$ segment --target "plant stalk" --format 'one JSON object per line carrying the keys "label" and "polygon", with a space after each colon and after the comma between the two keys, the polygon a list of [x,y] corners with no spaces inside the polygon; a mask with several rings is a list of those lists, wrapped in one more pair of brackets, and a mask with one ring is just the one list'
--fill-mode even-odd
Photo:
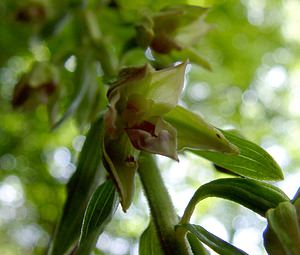
{"label": "plant stalk", "polygon": [[151,212],[151,214],[157,233],[160,243],[165,255],[191,255],[189,246],[186,241],[185,236],[179,235],[175,231],[175,225],[178,225],[179,218],[176,213],[172,202],[168,192],[165,186],[161,176],[158,168],[152,156],[149,154],[142,152],[139,161],[139,167],[138,172],[142,183],[146,198],[147,198]]}

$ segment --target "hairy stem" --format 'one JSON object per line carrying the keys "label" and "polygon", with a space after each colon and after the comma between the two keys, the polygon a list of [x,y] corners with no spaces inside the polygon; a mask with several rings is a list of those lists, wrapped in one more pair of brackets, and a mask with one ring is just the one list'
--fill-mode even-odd
{"label": "hairy stem", "polygon": [[159,170],[154,160],[150,154],[142,153],[140,157],[139,164],[139,174],[144,190],[146,196],[150,207],[151,213],[153,220],[157,233],[159,239],[163,250],[166,255],[190,255],[189,246],[186,244],[185,237],[175,232],[175,226],[179,220],[168,192],[161,177]]}

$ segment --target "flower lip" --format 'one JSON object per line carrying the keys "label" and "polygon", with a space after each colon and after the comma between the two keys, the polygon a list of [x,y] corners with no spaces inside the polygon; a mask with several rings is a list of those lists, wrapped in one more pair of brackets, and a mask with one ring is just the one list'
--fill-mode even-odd
{"label": "flower lip", "polygon": [[140,124],[135,125],[131,128],[125,128],[126,131],[130,129],[139,129],[145,131],[155,137],[157,137],[157,135],[155,133],[155,125],[152,123],[148,121],[144,121]]}

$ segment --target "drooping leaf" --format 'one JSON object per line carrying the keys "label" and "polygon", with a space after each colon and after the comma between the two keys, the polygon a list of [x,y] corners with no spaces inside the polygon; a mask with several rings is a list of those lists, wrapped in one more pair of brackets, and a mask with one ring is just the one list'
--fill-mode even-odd
{"label": "drooping leaf", "polygon": [[192,250],[193,254],[196,255],[209,255],[209,253],[198,238],[194,235],[192,233],[188,232],[187,234],[187,238]]}
{"label": "drooping leaf", "polygon": [[224,255],[247,255],[247,253],[243,251],[228,243],[220,238],[209,232],[202,227],[197,225],[189,224],[184,224],[182,225],[177,225],[177,228],[184,228],[189,231],[202,242],[218,253]]}
{"label": "drooping leaf", "polygon": [[295,207],[292,203],[288,202],[282,202],[275,209],[271,209],[267,212],[268,226],[264,234],[264,243],[265,247],[269,254],[279,255],[298,255],[300,250],[300,227],[298,223],[297,213]]}
{"label": "drooping leaf", "polygon": [[85,210],[91,195],[99,183],[99,175],[101,174],[99,171],[101,164],[102,149],[103,129],[103,121],[101,117],[93,124],[89,131],[85,142],[79,157],[79,159],[76,171],[70,180],[67,186],[67,199],[65,203],[61,218],[56,230],[56,232],[49,251],[48,255],[61,255],[65,254],[73,248],[79,238],[83,218]]}
{"label": "drooping leaf", "polygon": [[261,147],[247,140],[233,134],[229,132],[223,131],[222,132],[227,140],[234,145],[239,149],[240,153],[234,155],[211,151],[193,150],[192,152],[211,161],[217,165],[222,167],[237,174],[242,176],[260,180],[283,180],[283,174],[281,169],[274,159]]}
{"label": "drooping leaf", "polygon": [[115,190],[114,184],[110,179],[96,189],[91,198],[89,202],[85,213],[80,237],[78,250],[76,251],[76,255],[88,255],[94,247],[98,237],[103,231],[105,227],[111,219],[117,207],[118,203],[118,196]]}
{"label": "drooping leaf", "polygon": [[263,182],[249,179],[239,178],[227,178],[215,180],[201,186],[195,193],[186,208],[183,218],[182,222],[188,222],[193,212],[196,205],[202,200],[208,197],[217,197],[222,198],[233,201],[242,205],[248,208],[261,215],[261,216],[265,216],[265,214],[270,208],[274,208],[280,203],[285,201],[289,201],[289,198],[278,188],[270,184]]}
{"label": "drooping leaf", "polygon": [[158,239],[154,224],[151,220],[148,226],[143,233],[140,238],[139,247],[139,255],[164,255],[164,253],[160,245],[160,243]]}
{"label": "drooping leaf", "polygon": [[236,146],[230,143],[218,129],[209,124],[200,116],[180,106],[176,106],[175,108],[168,113],[164,115],[164,119],[172,125],[177,131],[177,149],[181,150],[185,148],[205,150],[212,150],[221,152],[232,153],[236,154],[239,152]]}

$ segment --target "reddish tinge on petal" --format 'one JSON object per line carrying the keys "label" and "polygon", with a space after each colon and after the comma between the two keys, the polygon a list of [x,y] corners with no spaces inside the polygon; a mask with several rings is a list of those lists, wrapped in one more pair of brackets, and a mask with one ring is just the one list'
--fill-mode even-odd
{"label": "reddish tinge on petal", "polygon": [[176,130],[166,122],[159,118],[155,122],[155,124],[148,121],[145,121],[140,124],[135,126],[131,128],[126,128],[126,131],[129,137],[131,142],[136,149],[146,151],[152,153],[163,155],[169,157],[178,161],[177,149]]}

